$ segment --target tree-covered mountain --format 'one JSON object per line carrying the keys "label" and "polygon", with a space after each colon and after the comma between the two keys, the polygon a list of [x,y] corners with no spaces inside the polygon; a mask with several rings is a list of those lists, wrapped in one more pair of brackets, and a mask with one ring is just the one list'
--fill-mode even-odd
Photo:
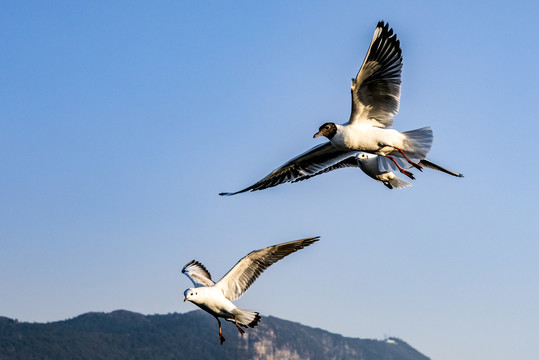
{"label": "tree-covered mountain", "polygon": [[392,338],[384,341],[350,338],[269,316],[263,318],[258,327],[251,329],[241,337],[234,325],[223,322],[223,332],[227,339],[223,346],[219,345],[217,322],[213,317],[201,311],[195,311],[184,314],[147,315],[120,310],[109,313],[88,313],[69,320],[47,323],[24,323],[0,316],[0,360],[23,359],[27,360],[36,359],[74,360],[81,359],[139,359],[143,360],[162,359],[350,359],[377,360],[429,360],[402,340]]}

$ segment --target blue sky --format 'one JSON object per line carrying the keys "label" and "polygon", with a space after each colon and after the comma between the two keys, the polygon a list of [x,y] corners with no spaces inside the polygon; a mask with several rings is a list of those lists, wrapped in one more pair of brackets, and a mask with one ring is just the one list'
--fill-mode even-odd
{"label": "blue sky", "polygon": [[[89,311],[131,310],[147,314],[191,311],[196,307],[180,300],[190,283],[179,271],[192,258],[202,261],[217,280],[248,251],[294,239],[321,234],[323,240],[269,268],[237,304],[242,307],[349,336],[368,338],[399,337],[434,359],[533,359],[539,352],[539,293],[538,168],[536,162],[539,45],[535,39],[539,9],[534,2],[404,2],[180,2],[30,2],[5,1],[0,4],[0,239],[0,315],[36,322],[61,320]],[[391,191],[351,168],[297,183],[228,198],[217,197],[218,192],[238,190],[256,181],[284,162],[322,141],[311,136],[324,121],[346,122],[350,111],[349,83],[361,64],[378,20],[388,21],[400,38],[404,60],[401,106],[393,127],[402,131],[430,125],[436,138],[429,159],[466,175],[460,180],[426,169],[408,189]]]}

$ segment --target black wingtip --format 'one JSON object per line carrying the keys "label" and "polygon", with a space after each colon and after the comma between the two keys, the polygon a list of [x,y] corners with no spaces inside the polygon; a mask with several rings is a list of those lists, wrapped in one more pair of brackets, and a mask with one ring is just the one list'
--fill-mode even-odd
{"label": "black wingtip", "polygon": [[383,32],[389,32],[389,36],[391,36],[393,34],[393,30],[394,29],[390,28],[389,23],[384,21],[385,20],[380,20],[377,25],[377,28],[382,28],[383,30]]}
{"label": "black wingtip", "polygon": [[303,239],[302,244],[302,245],[307,246],[312,244],[320,240],[320,236],[314,236],[316,237],[307,238]]}
{"label": "black wingtip", "polygon": [[253,189],[253,186],[250,187],[246,188],[242,190],[234,192],[222,192],[218,194],[221,196],[230,196],[246,192],[250,191],[254,191],[258,189]]}
{"label": "black wingtip", "polygon": [[237,192],[224,192],[218,194],[221,196],[232,196],[243,192],[245,191],[239,191]]}
{"label": "black wingtip", "polygon": [[261,317],[257,311],[255,317],[248,325],[249,327],[253,328],[258,325],[258,324],[261,319]]}
{"label": "black wingtip", "polygon": [[181,272],[184,273],[186,272],[186,268],[191,265],[195,263],[197,263],[197,261],[193,259],[194,260],[189,261],[188,263],[183,266],[185,267],[183,267]]}
{"label": "black wingtip", "polygon": [[383,185],[385,185],[388,189],[392,190],[393,188],[393,186],[387,181],[383,181],[383,183],[382,181]]}

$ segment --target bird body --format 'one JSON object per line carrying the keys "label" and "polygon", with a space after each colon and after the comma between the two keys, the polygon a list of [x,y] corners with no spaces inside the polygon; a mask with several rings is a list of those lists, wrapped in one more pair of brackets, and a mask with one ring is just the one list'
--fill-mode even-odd
{"label": "bird body", "polygon": [[[414,180],[413,174],[405,169],[413,167],[422,171],[423,163],[431,149],[433,141],[433,132],[429,126],[401,133],[393,128],[393,118],[398,112],[400,104],[402,61],[402,52],[399,40],[387,23],[380,21],[377,25],[365,58],[356,76],[352,81],[350,89],[351,93],[352,107],[348,122],[341,124],[330,122],[323,124],[313,138],[324,136],[330,141],[320,144],[290,160],[251,186],[235,192],[225,192],[218,194],[228,196],[248,191],[261,190],[287,182],[297,182],[339,168],[350,166],[357,166],[355,158],[359,152],[369,153],[376,157],[368,166],[373,166],[375,160],[378,168],[369,172],[364,170],[370,176],[382,182],[390,188],[399,188],[409,186],[407,182],[398,179],[392,172],[396,170]],[[448,174],[458,176],[449,171]]]}
{"label": "bird body", "polygon": [[210,287],[190,288],[184,292],[185,300],[190,301],[204,310],[215,316],[226,318],[230,318],[233,317],[234,311],[237,307],[228,299],[224,295],[221,289],[214,285]]}
{"label": "bird body", "polygon": [[378,128],[362,124],[345,124],[341,125],[336,125],[337,131],[335,135],[330,140],[333,146],[340,149],[350,151],[362,151],[384,156],[394,152],[394,147],[404,148],[407,147],[405,143],[406,137],[401,133],[393,129]]}
{"label": "bird body", "polygon": [[378,165],[378,155],[371,154],[362,152],[356,158],[357,164],[364,173],[375,180],[380,182],[390,189],[398,189],[408,187],[413,185],[397,177],[393,172],[389,171],[380,171]]}
{"label": "bird body", "polygon": [[184,301],[189,301],[212,315],[217,319],[219,326],[219,334],[221,345],[225,340],[221,328],[219,317],[234,323],[241,334],[245,332],[241,327],[255,327],[261,319],[257,311],[239,309],[231,302],[242,296],[246,291],[265,269],[286,256],[311,244],[318,241],[319,237],[312,237],[284,243],[253,251],[244,257],[220,280],[216,283],[211,279],[211,275],[203,265],[197,261],[192,260],[183,267],[182,271],[193,283],[195,287],[184,291]]}

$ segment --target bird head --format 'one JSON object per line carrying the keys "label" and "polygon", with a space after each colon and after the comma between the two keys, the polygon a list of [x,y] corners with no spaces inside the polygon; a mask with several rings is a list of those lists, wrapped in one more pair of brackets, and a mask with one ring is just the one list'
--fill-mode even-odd
{"label": "bird head", "polygon": [[314,134],[313,138],[319,137],[320,136],[324,136],[330,140],[331,140],[336,133],[337,131],[337,127],[334,123],[328,122],[330,123],[326,123],[321,126],[320,127],[318,132]]}
{"label": "bird head", "polygon": [[374,159],[378,156],[377,155],[363,152],[360,153],[356,155],[356,160],[361,161],[365,161],[370,159]]}
{"label": "bird head", "polygon": [[198,295],[197,289],[193,288],[190,288],[184,291],[184,302],[187,301],[196,302]]}

